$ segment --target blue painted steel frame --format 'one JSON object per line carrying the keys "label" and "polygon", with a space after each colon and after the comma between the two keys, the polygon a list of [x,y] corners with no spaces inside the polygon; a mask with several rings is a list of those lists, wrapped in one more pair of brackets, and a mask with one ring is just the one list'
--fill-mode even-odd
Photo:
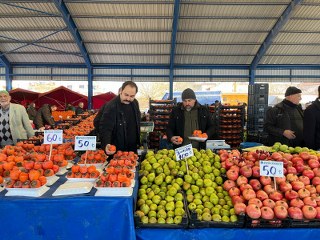
{"label": "blue painted steel frame", "polygon": [[250,66],[250,77],[249,84],[254,84],[254,80],[255,70],[263,56],[271,45],[273,41],[277,35],[286,23],[290,18],[292,13],[296,6],[302,2],[304,0],[292,0],[291,2],[280,17],[272,29],[271,29],[263,43],[261,45],[259,49]]}
{"label": "blue painted steel frame", "polygon": [[179,17],[180,4],[180,0],[175,0],[174,3],[174,13],[172,27],[171,45],[170,60],[170,65],[169,84],[169,99],[172,99],[173,97],[173,90],[174,62],[175,57],[176,41],[178,27]]}

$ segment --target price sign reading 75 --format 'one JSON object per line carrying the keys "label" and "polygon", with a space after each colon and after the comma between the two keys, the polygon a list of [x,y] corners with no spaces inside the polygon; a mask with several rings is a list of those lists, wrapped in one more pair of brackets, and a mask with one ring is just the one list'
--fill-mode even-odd
{"label": "price sign reading 75", "polygon": [[45,130],[44,133],[44,144],[62,144],[63,142],[63,131],[61,130]]}
{"label": "price sign reading 75", "polygon": [[75,136],[75,150],[81,151],[92,150],[96,150],[96,136]]}

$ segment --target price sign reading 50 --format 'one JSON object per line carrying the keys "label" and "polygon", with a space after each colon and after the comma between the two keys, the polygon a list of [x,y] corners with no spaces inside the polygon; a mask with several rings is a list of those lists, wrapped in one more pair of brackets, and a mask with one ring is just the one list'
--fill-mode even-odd
{"label": "price sign reading 50", "polygon": [[96,150],[96,136],[75,136],[75,150],[81,151],[92,150]]}
{"label": "price sign reading 50", "polygon": [[44,144],[62,144],[63,142],[63,131],[61,130],[45,130],[44,133]]}
{"label": "price sign reading 50", "polygon": [[260,161],[260,175],[262,176],[279,177],[283,177],[283,162],[271,161]]}

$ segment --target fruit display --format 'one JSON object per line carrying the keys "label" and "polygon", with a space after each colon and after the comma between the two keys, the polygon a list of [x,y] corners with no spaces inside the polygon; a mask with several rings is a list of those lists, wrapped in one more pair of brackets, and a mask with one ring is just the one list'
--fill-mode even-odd
{"label": "fruit display", "polygon": [[[220,150],[219,153],[223,166],[227,169],[226,175],[228,179],[223,185],[225,190],[230,194],[236,214],[246,213],[250,221],[250,227],[256,227],[263,223],[263,225],[273,227],[286,227],[312,220],[320,219],[320,173],[319,166],[320,154],[313,151],[303,152],[303,150],[309,150],[298,147],[290,150],[287,146],[276,144],[277,148],[286,152],[276,152],[270,153],[265,151],[259,150],[252,152],[245,152],[241,154],[239,151],[235,150],[230,151]],[[283,163],[284,169],[283,168],[284,176],[273,178],[266,176],[260,176],[259,160],[270,161],[278,161]],[[318,227],[320,225],[320,221],[315,221]],[[289,150],[300,153],[289,153]]]}
{"label": "fruit display", "polygon": [[194,130],[192,136],[192,137],[205,138],[206,138],[207,140],[208,136],[206,133],[202,133],[202,131],[200,130]]}
{"label": "fruit display", "polygon": [[[145,159],[142,161],[139,173],[140,179],[140,187],[138,193],[137,209],[135,213],[143,224],[173,224],[181,224],[185,210],[188,214],[190,223],[202,222],[221,223],[237,222],[238,218],[235,214],[232,203],[227,191],[223,190],[223,180],[222,176],[225,172],[220,163],[220,157],[212,152],[210,149],[197,151],[195,148],[193,156],[181,161],[176,161],[174,150],[162,149],[155,153],[150,150],[146,155]],[[185,200],[182,199],[185,194]]]}
{"label": "fruit display", "polygon": [[88,166],[81,166],[77,164],[76,164],[71,167],[71,172],[70,170],[67,174],[67,178],[69,179],[74,178],[98,178],[100,174],[100,173],[96,168],[94,165]]}
{"label": "fruit display", "polygon": [[84,153],[81,154],[80,159],[78,162],[78,164],[85,164],[85,161],[87,165],[94,164],[101,164],[105,163],[108,157],[102,149],[98,149],[96,150],[89,150]]}
{"label": "fruit display", "polygon": [[150,98],[149,105],[150,121],[154,121],[154,131],[149,133],[149,148],[154,149],[154,148],[158,149],[159,147],[160,137],[165,133],[169,120],[169,116],[172,110],[176,103],[176,100],[151,100]]}

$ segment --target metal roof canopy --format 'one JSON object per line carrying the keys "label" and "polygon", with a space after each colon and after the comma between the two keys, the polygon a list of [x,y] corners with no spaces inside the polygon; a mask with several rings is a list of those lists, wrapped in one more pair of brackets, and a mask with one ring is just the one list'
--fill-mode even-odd
{"label": "metal roof canopy", "polygon": [[[10,84],[10,77],[14,76],[12,68],[19,67],[71,67],[88,68],[87,75],[90,89],[95,76],[123,76],[119,74],[95,74],[93,70],[102,68],[135,69],[168,69],[170,74],[136,74],[122,75],[126,77],[167,77],[170,84],[170,93],[175,79],[187,78],[187,76],[175,74],[175,69],[247,69],[249,74],[238,74],[238,78],[248,78],[251,84],[256,77],[256,69],[265,68],[300,68],[319,69],[320,60],[316,47],[320,47],[319,35],[320,29],[320,3],[310,0],[246,0],[241,1],[197,0],[150,0],[146,1],[130,0],[109,1],[105,0],[44,0],[5,0],[0,2],[0,65],[5,66],[7,83]],[[216,77],[228,78],[211,73],[204,77],[210,81]],[[202,75],[194,75],[189,78],[199,77],[203,79]],[[88,92],[90,97],[91,88]]]}

